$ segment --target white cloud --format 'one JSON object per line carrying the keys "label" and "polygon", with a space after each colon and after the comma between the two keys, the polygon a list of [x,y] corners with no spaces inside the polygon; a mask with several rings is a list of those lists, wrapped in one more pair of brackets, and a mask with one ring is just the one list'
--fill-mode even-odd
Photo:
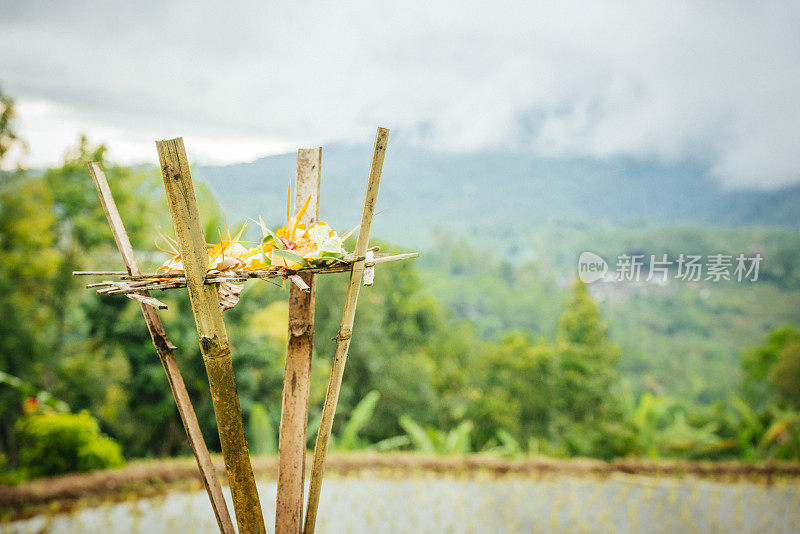
{"label": "white cloud", "polygon": [[[122,160],[152,160],[152,140],[178,134],[198,138],[192,157],[225,162],[326,141],[366,141],[378,123],[391,127],[408,141],[447,150],[502,148],[562,156],[655,158],[666,162],[690,159],[704,163],[726,184],[770,187],[800,181],[800,105],[796,104],[800,88],[800,6],[795,3],[695,2],[643,3],[608,2],[492,3],[408,2],[396,5],[371,2],[303,4],[244,2],[204,5],[198,2],[33,4],[11,2],[0,9],[9,14],[0,24],[0,82],[22,101],[51,102],[77,122],[69,140],[56,139],[45,124],[57,121],[45,113],[35,119],[20,110],[22,128],[41,161],[58,156],[80,131],[105,138]],[[72,126],[64,120],[55,130],[66,136]]]}
{"label": "white cloud", "polygon": [[[123,164],[157,161],[154,140],[181,135],[179,133],[127,130],[90,120],[83,120],[80,113],[48,101],[22,99],[15,103],[16,112],[21,118],[17,134],[27,143],[25,147],[15,146],[4,161],[3,166],[8,169],[13,169],[19,164],[36,168],[58,165],[67,149],[77,145],[79,135],[86,134],[92,143],[103,143],[109,148],[107,155],[110,160]],[[187,148],[193,154],[193,162],[203,164],[223,164],[254,160],[262,156],[287,152],[295,148],[297,144],[290,141],[251,137],[219,137],[196,135],[188,135],[183,137]]]}

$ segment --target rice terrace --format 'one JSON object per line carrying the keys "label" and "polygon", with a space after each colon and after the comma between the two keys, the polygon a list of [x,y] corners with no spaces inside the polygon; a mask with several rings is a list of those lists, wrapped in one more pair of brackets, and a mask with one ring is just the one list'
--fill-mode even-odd
{"label": "rice terrace", "polygon": [[0,0],[0,437],[0,533],[320,533],[427,532],[524,533],[800,533],[800,106],[800,9],[789,1],[760,6],[700,2],[636,5],[580,1],[530,5],[362,2],[294,4],[240,0],[224,4],[167,0],[154,4],[23,3]]}

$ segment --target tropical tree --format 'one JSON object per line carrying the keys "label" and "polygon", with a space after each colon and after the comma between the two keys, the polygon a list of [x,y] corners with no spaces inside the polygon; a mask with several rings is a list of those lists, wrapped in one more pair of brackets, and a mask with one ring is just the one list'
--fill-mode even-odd
{"label": "tropical tree", "polygon": [[555,371],[553,401],[557,414],[556,422],[556,440],[562,442],[572,454],[590,455],[594,454],[613,455],[612,451],[600,443],[604,440],[603,426],[619,419],[620,412],[616,390],[618,379],[616,364],[620,354],[619,349],[609,341],[607,324],[602,320],[598,307],[590,295],[586,284],[576,281],[560,322],[555,345],[557,356],[557,367]]}
{"label": "tropical tree", "polygon": [[553,405],[554,370],[557,364],[555,352],[544,340],[534,344],[524,332],[509,332],[496,344],[484,345],[483,355],[475,361],[471,370],[472,381],[469,392],[472,400],[466,416],[476,422],[475,439],[479,447],[485,447],[502,430],[522,443],[534,436],[546,436],[550,431],[553,418]]}
{"label": "tropical tree", "polygon": [[19,138],[13,124],[16,115],[14,103],[13,99],[0,88],[0,164],[11,148],[15,145],[24,145],[24,141]]}
{"label": "tropical tree", "polygon": [[742,356],[742,368],[743,372],[742,391],[744,399],[757,411],[763,411],[770,403],[778,403],[786,407],[800,409],[800,332],[793,326],[787,325],[775,329],[768,336],[763,345],[746,350]]}

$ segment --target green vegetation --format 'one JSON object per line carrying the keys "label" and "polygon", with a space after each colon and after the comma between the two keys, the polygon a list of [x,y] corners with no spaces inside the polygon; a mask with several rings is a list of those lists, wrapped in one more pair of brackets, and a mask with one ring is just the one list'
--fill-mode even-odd
{"label": "green vegetation", "polygon": [[52,413],[26,416],[18,420],[16,424],[20,447],[20,468],[27,475],[32,477],[56,475],[75,471],[80,472],[117,467],[124,464],[120,446],[110,438],[101,434],[96,420],[85,411],[75,414],[60,414]]}
{"label": "green vegetation", "polygon": [[266,409],[261,403],[254,402],[251,409],[250,416],[247,427],[249,432],[247,437],[250,453],[256,455],[273,455],[277,453],[278,447],[277,433]]}
{"label": "green vegetation", "polygon": [[[800,459],[800,336],[795,325],[800,324],[800,237],[783,230],[625,227],[566,223],[543,229],[533,224],[499,233],[490,248],[487,228],[464,239],[440,235],[419,261],[382,265],[374,286],[363,291],[334,430],[334,449],[417,450],[445,455],[487,450],[508,457],[535,454],[613,458],[630,456],[757,460],[765,458]],[[0,174],[0,287],[5,301],[0,310],[0,447],[6,471],[24,467],[33,475],[112,465],[122,458],[100,431],[119,443],[126,458],[187,455],[188,445],[161,366],[134,301],[93,294],[70,271],[121,265],[85,165],[87,159],[103,160],[104,150],[82,139],[60,167],[37,173],[21,170]],[[238,305],[225,314],[233,351],[238,390],[253,452],[275,454],[286,340],[287,292],[266,281],[249,282]],[[681,284],[639,287],[574,284],[576,250],[594,249],[609,259],[624,252],[700,253],[764,251],[762,278],[757,284]],[[152,268],[164,259],[152,250],[158,228],[170,228],[160,178],[152,168],[122,168],[105,162],[109,181],[143,268]],[[158,295],[170,308],[161,313],[210,450],[219,450],[208,388],[187,294],[172,290]],[[308,444],[313,442],[345,289],[345,275],[319,276]],[[225,220],[212,195],[202,187],[198,194],[207,235],[214,236]],[[66,406],[77,414],[23,416],[29,396],[64,411]],[[72,456],[52,448],[58,432],[84,435],[86,442],[71,441]],[[64,465],[40,462],[41,454],[63,457]],[[16,142],[10,134],[0,132],[0,138]],[[381,242],[383,252],[398,250]]]}
{"label": "green vegetation", "polygon": [[[591,250],[605,258],[613,271],[617,256],[627,254],[666,254],[674,261],[681,253],[707,255],[721,252],[731,254],[760,252],[763,257],[758,282],[685,282],[673,280],[668,284],[595,283],[590,286],[593,297],[599,301],[610,327],[609,337],[621,350],[618,366],[619,375],[629,378],[635,393],[665,393],[704,404],[725,400],[739,385],[742,379],[741,352],[759,342],[772,330],[786,324],[800,324],[800,259],[800,234],[773,229],[631,227],[563,222],[556,227],[519,225],[498,234],[489,249],[489,231],[473,234],[469,241],[454,236],[438,235],[434,249],[423,254],[418,265],[430,291],[458,318],[469,320],[483,338],[494,339],[510,328],[531,332],[533,336],[555,337],[569,291],[567,287],[577,274],[577,259],[582,251]],[[488,255],[480,249],[495,251],[497,255]],[[642,268],[642,279],[646,278],[647,265]]]}

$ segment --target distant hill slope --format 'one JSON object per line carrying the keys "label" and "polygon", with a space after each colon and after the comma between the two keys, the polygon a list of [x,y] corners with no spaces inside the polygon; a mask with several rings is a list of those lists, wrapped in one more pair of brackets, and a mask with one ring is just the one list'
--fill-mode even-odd
{"label": "distant hill slope", "polygon": [[[585,159],[543,159],[525,155],[495,152],[460,155],[435,153],[397,145],[389,147],[384,168],[378,210],[387,210],[376,217],[375,235],[407,245],[412,243],[411,235],[427,240],[433,227],[446,227],[450,232],[464,233],[521,221],[576,220],[628,223],[639,221],[655,224],[709,224],[717,226],[749,225],[800,228],[800,185],[773,191],[725,190],[700,167],[689,164],[662,165],[625,160],[602,162]],[[231,220],[260,215],[272,223],[282,219],[286,187],[294,173],[296,154],[286,154],[267,157],[248,163],[225,166],[199,166],[194,174],[209,184]],[[371,154],[370,147],[333,146],[323,150],[323,175],[321,216],[343,230],[355,225],[359,219],[363,190]]]}
{"label": "distant hill slope", "polygon": [[[494,338],[511,328],[553,338],[581,250],[592,250],[613,263],[620,253],[667,254],[674,260],[678,254],[764,253],[758,284],[670,283],[668,287],[605,287],[603,311],[610,323],[612,339],[623,349],[618,369],[636,392],[659,391],[703,403],[726,399],[740,384],[740,350],[761,343],[771,328],[800,321],[798,259],[800,185],[776,191],[725,191],[700,167],[689,165],[656,165],[627,161],[551,160],[501,153],[487,153],[458,156],[431,153],[390,144],[385,163],[378,208],[374,236],[423,253],[416,263],[432,295],[487,338]],[[212,186],[230,220],[259,215],[274,223],[282,219],[287,184],[294,173],[296,154],[286,154],[228,167],[198,167],[193,175]],[[371,149],[335,147],[323,150],[321,216],[343,231],[358,223]],[[435,236],[432,230],[438,227],[450,236]]]}

